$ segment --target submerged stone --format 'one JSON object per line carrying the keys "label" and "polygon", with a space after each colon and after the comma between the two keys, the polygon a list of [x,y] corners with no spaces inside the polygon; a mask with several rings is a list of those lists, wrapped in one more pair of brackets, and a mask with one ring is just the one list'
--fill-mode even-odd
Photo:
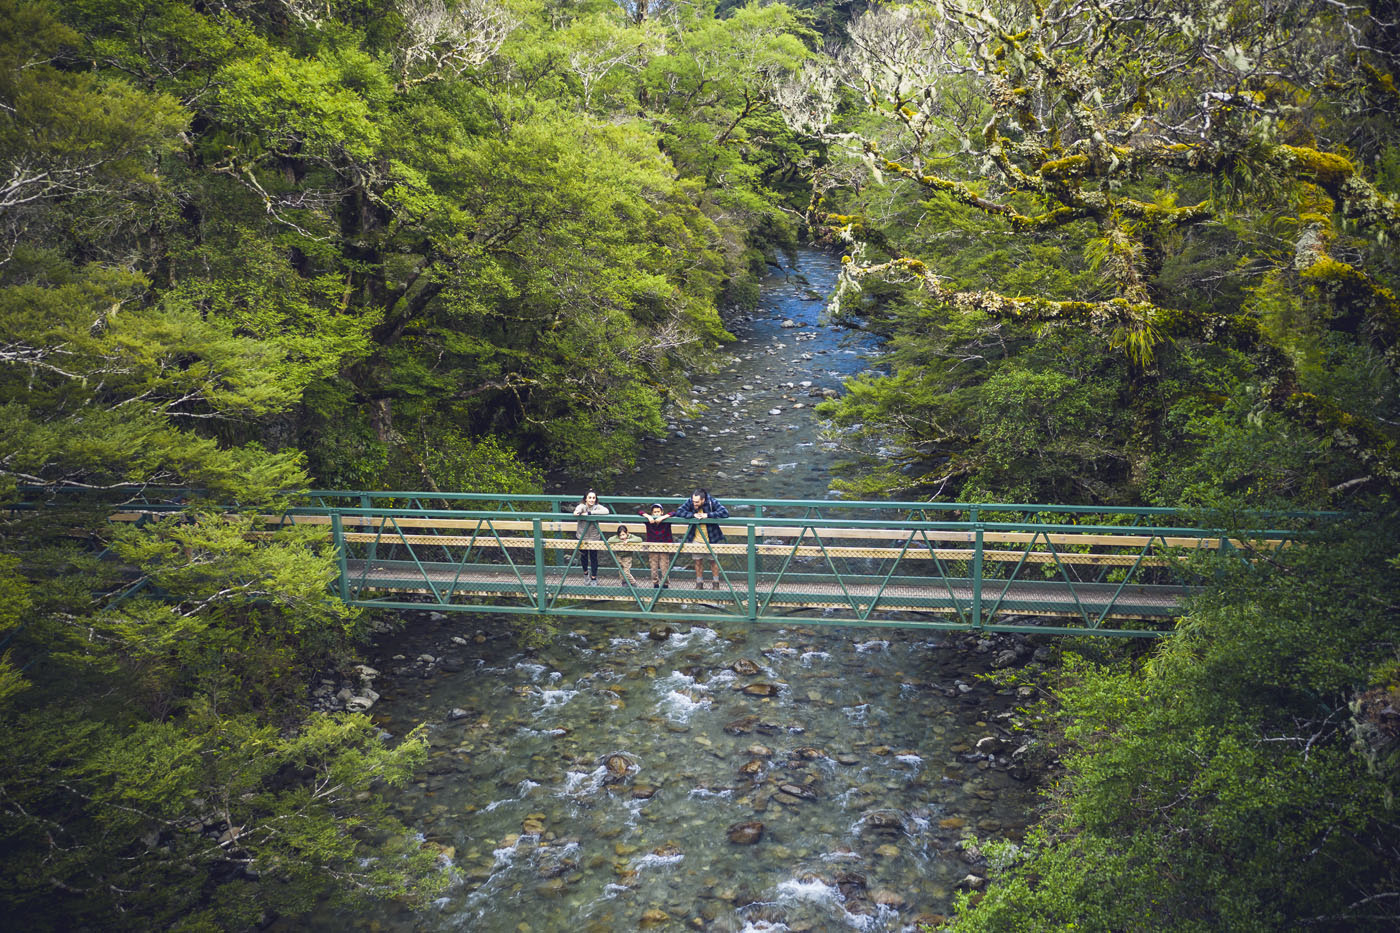
{"label": "submerged stone", "polygon": [[815,790],[807,786],[785,783],[780,786],[781,791],[801,800],[810,801],[814,801],[818,799],[818,795]]}
{"label": "submerged stone", "polygon": [[748,715],[732,721],[726,724],[722,729],[727,733],[733,735],[749,734],[754,731],[760,723],[760,718],[756,715]]}

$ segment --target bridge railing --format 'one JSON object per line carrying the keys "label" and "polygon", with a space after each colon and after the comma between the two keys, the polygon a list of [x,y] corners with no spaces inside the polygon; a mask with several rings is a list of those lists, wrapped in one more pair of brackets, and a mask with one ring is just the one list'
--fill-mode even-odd
{"label": "bridge railing", "polygon": [[[1178,525],[1228,527],[1240,520],[1252,525],[1267,520],[1286,519],[1291,523],[1334,517],[1336,513],[1291,511],[1255,512],[1234,521],[1228,516],[1196,510],[1165,507],[1126,507],[1017,503],[978,503],[907,501],[763,499],[721,497],[733,515],[804,517],[809,518],[856,518],[865,515],[928,521],[982,521],[1132,525]],[[553,494],[504,494],[404,491],[359,491],[311,490],[298,495],[298,500],[312,507],[335,508],[349,507],[424,510],[454,510],[541,513],[570,513],[581,496]],[[665,496],[600,496],[599,501],[618,514],[630,513],[659,500],[669,511],[688,499],[688,493]]]}
{"label": "bridge railing", "polygon": [[[391,608],[410,606],[405,593],[444,609],[586,616],[902,625],[942,628],[1146,635],[1162,630],[1126,627],[1125,620],[1166,620],[1182,612],[1185,599],[1200,587],[1208,553],[1242,561],[1289,546],[1299,531],[1293,527],[1229,532],[1189,523],[1190,513],[1171,509],[1110,509],[1070,506],[728,499],[729,518],[717,522],[725,537],[712,543],[704,533],[685,543],[690,524],[673,518],[676,543],[655,546],[642,540],[643,520],[634,512],[655,500],[644,497],[604,497],[613,514],[598,517],[605,541],[579,541],[572,497],[391,493],[312,493],[307,504],[268,518],[271,523],[324,524],[335,540],[341,560],[340,596],[353,604]],[[596,586],[583,571],[584,552],[597,553],[600,569]],[[650,565],[655,556],[666,587],[653,587]],[[694,561],[706,564],[706,585],[695,586]],[[611,540],[620,524],[628,527],[632,541]],[[720,565],[717,582],[708,568],[712,561]]]}

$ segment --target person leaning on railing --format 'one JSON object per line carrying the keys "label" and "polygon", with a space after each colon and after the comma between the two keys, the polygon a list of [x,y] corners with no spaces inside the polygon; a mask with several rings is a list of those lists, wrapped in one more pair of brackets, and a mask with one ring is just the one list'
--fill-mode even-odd
{"label": "person leaning on railing", "polygon": [[634,558],[629,550],[636,541],[626,525],[618,525],[616,534],[608,538],[608,543],[614,555],[620,569],[622,576],[628,585],[634,587],[638,585],[631,572]]}
{"label": "person leaning on railing", "polygon": [[[644,517],[647,523],[644,530],[644,540],[648,545],[669,544],[674,543],[672,526],[669,520],[673,514],[665,511],[661,503],[652,503],[647,509],[638,509],[638,514]],[[648,547],[648,555],[652,584],[653,588],[669,588],[669,584],[666,580],[669,562],[665,548]]]}
{"label": "person leaning on railing", "polygon": [[[688,500],[675,510],[674,516],[679,518],[694,519],[725,518],[730,517],[727,508],[703,489],[695,489]],[[720,576],[718,563],[713,555],[707,556],[702,552],[694,558],[697,589],[704,589],[704,564],[708,561],[711,566],[713,588],[720,589]],[[698,528],[705,527],[708,541],[712,544],[724,542],[724,535],[718,523],[707,523],[700,525],[694,525],[688,531],[685,539],[686,543],[695,539]]]}
{"label": "person leaning on railing", "polygon": [[588,585],[596,586],[599,559],[598,550],[602,543],[602,536],[595,516],[609,514],[609,509],[598,502],[598,494],[590,488],[572,512],[576,516],[584,516],[586,520],[578,521],[576,528],[576,536],[580,543],[579,547],[581,566],[587,579]]}

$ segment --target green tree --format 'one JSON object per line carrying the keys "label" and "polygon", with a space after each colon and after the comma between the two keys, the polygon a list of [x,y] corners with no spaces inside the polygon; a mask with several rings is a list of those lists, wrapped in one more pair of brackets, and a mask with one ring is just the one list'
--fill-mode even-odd
{"label": "green tree", "polygon": [[[209,509],[137,524],[109,523],[113,510],[148,493],[269,508],[308,482],[299,450],[272,450],[253,438],[293,412],[309,383],[333,371],[358,338],[353,329],[326,326],[327,283],[296,274],[294,257],[248,250],[292,288],[270,309],[214,271],[197,283],[180,274],[182,204],[190,206],[191,133],[198,118],[181,103],[195,68],[114,73],[75,63],[80,37],[40,4],[0,6],[0,132],[12,183],[2,216],[9,239],[0,271],[0,497],[7,509],[0,525],[0,627],[6,646],[0,669],[0,720],[8,745],[0,776],[0,854],[8,921],[36,929],[244,926],[313,897],[402,892],[427,898],[443,879],[435,857],[384,815],[378,789],[403,782],[423,753],[421,740],[383,743],[366,718],[308,715],[302,707],[307,672],[345,663],[359,617],[328,594],[334,564],[324,535],[298,530],[269,532],[256,515]],[[193,40],[209,22],[176,5],[150,6],[165,39],[147,53],[170,65],[173,43]],[[76,21],[103,11],[95,4],[71,11]]]}
{"label": "green tree", "polygon": [[[1350,489],[1399,481],[1393,437],[1395,302],[1393,159],[1395,105],[1387,43],[1346,42],[1344,35],[1384,36],[1385,25],[1360,13],[1302,3],[1275,4],[1262,18],[1227,3],[1201,3],[1165,20],[1135,0],[1113,0],[1092,5],[935,2],[871,13],[854,24],[846,48],[810,69],[782,95],[789,122],[829,143],[837,157],[815,177],[812,222],[836,241],[850,243],[845,308],[861,310],[860,287],[877,280],[906,286],[905,302],[931,308],[939,322],[963,316],[1017,349],[1059,330],[1090,331],[1133,366],[1107,386],[1136,417],[1127,445],[1129,477],[1105,491],[1124,498],[1139,497],[1157,451],[1178,443],[1161,420],[1191,393],[1199,400],[1253,390],[1252,408],[1276,413],[1331,446],[1309,485]],[[1326,357],[1381,371],[1377,393],[1342,392],[1319,362]],[[1004,244],[1022,261],[1015,273],[967,254]],[[934,338],[932,351],[954,356],[961,348]],[[1195,382],[1210,372],[1231,374],[1224,383]],[[923,449],[946,455],[948,447],[929,437]]]}

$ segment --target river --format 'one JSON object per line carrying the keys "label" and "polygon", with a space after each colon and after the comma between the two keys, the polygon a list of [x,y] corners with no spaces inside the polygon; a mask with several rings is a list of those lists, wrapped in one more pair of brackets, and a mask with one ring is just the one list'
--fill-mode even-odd
{"label": "river", "polygon": [[[1035,791],[1011,756],[1019,741],[1007,727],[1017,697],[980,679],[996,655],[1028,646],[901,630],[725,625],[658,628],[633,620],[569,625],[555,644],[536,652],[517,648],[496,617],[425,614],[369,659],[381,672],[375,719],[393,735],[426,721],[433,748],[426,774],[394,801],[404,819],[451,860],[458,882],[431,910],[412,914],[387,904],[376,913],[319,917],[321,928],[380,930],[561,931],[676,930],[750,931],[907,930],[948,913],[957,889],[986,868],[964,838],[1020,839],[1034,806]],[[730,323],[738,339],[727,366],[696,379],[695,398],[709,409],[672,423],[667,437],[653,442],[627,488],[599,489],[604,494],[642,494],[677,503],[696,483],[723,497],[827,497],[837,446],[822,437],[812,405],[869,365],[873,337],[822,322],[823,301],[838,272],[836,256],[804,250],[764,281],[759,312]]]}

